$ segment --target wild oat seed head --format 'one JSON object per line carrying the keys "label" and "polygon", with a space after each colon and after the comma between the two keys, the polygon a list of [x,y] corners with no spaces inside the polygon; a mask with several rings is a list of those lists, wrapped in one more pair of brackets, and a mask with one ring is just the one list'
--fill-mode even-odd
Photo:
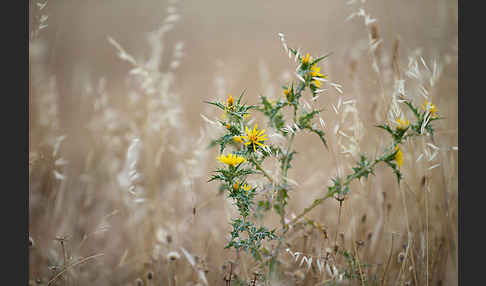
{"label": "wild oat seed head", "polygon": [[405,253],[404,252],[400,252],[397,258],[398,262],[398,263],[402,263],[402,261],[403,261],[405,257]]}
{"label": "wild oat seed head", "polygon": [[143,280],[141,278],[137,278],[135,281],[135,285],[138,286],[143,286],[144,284]]}
{"label": "wild oat seed head", "polygon": [[180,257],[179,253],[175,251],[172,251],[167,254],[167,259],[170,261],[174,261],[179,259]]}
{"label": "wild oat seed head", "polygon": [[165,228],[159,227],[156,232],[156,238],[158,242],[163,243],[167,243],[168,239],[167,239],[169,235],[168,236],[168,232],[164,229]]}

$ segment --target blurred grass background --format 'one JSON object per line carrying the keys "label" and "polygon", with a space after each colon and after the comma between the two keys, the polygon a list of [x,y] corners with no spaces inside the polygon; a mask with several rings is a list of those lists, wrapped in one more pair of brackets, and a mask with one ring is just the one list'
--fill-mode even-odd
{"label": "blurred grass background", "polygon": [[[362,151],[373,152],[382,133],[373,126],[386,119],[377,115],[382,105],[377,78],[370,66],[370,56],[367,50],[369,30],[361,18],[345,19],[362,7],[376,19],[383,52],[389,56],[385,69],[391,66],[392,43],[398,38],[401,68],[407,70],[408,58],[418,48],[429,64],[436,58],[444,65],[439,84],[433,91],[433,100],[446,119],[440,122],[435,144],[446,150],[457,145],[457,1],[428,0],[424,1],[340,1],[160,1],[100,0],[48,2],[41,11],[38,5],[45,2],[30,0],[30,30],[38,29],[38,18],[47,14],[47,26],[30,39],[31,88],[30,97],[30,151],[32,155],[29,232],[37,247],[31,251],[30,271],[32,280],[40,279],[44,285],[57,270],[48,270],[48,265],[62,264],[58,242],[53,239],[60,234],[70,234],[70,251],[81,257],[96,253],[105,253],[102,266],[95,262],[79,268],[70,277],[56,282],[77,285],[118,285],[132,282],[149,268],[165,283],[172,270],[154,264],[149,255],[136,258],[141,248],[151,253],[159,226],[169,230],[175,241],[160,252],[166,253],[181,246],[207,259],[210,285],[221,285],[221,265],[234,254],[222,248],[229,224],[221,217],[231,218],[232,208],[223,196],[217,196],[217,184],[206,184],[206,178],[215,165],[216,150],[206,151],[208,160],[202,159],[195,164],[201,174],[190,181],[190,195],[184,196],[177,192],[181,185],[174,177],[183,176],[178,165],[187,159],[194,143],[206,125],[200,115],[219,117],[203,101],[241,92],[246,89],[248,102],[256,103],[259,95],[278,96],[296,66],[284,53],[278,34],[284,33],[289,46],[317,55],[334,52],[321,68],[332,81],[343,84],[344,98],[358,100],[359,116],[366,131],[361,146]],[[118,58],[116,49],[106,38],[111,37],[139,62],[149,59],[152,45],[147,41],[148,33],[158,29],[166,18],[168,6],[175,7],[180,18],[162,39],[164,55],[159,70],[169,70],[173,48],[179,42],[185,43],[179,67],[172,71],[174,78],[170,96],[177,98],[180,109],[178,131],[163,133],[161,145],[169,143],[185,149],[183,159],[169,153],[162,155],[162,163],[153,169],[147,162],[142,168],[150,179],[144,186],[153,190],[150,207],[141,207],[139,215],[144,223],[135,227],[127,221],[134,213],[124,211],[114,173],[120,170],[130,141],[124,131],[116,131],[122,143],[114,146],[96,141],[105,127],[96,133],[87,127],[95,116],[90,106],[97,100],[85,94],[96,89],[103,77],[110,105],[120,109],[115,121],[124,122],[137,118],[136,111],[149,114],[148,110],[127,106],[134,82],[129,79],[130,65]],[[403,172],[409,177],[411,203],[409,212],[411,220],[423,218],[423,196],[417,194],[423,173],[431,177],[438,209],[431,219],[442,222],[436,231],[438,240],[445,235],[457,235],[457,153],[443,151],[440,156],[441,167],[428,172],[426,167],[413,166],[421,147],[412,147]],[[334,159],[330,152],[320,146],[317,138],[308,137],[295,145],[301,151],[290,174],[307,189],[292,195],[290,210],[298,213],[317,196],[327,181],[348,159]],[[369,213],[366,234],[379,219],[380,193],[388,192],[387,200],[399,209],[401,202],[393,178],[384,167],[368,188],[356,185],[356,196],[344,210],[343,231],[364,213]],[[88,244],[90,250],[76,251],[86,234],[115,209],[119,215],[113,215],[109,233]],[[438,280],[447,285],[457,285],[457,269],[452,261],[457,260],[455,249],[442,250],[447,259]],[[330,123],[325,131],[332,138],[332,124],[340,120],[329,106],[336,101],[338,94],[331,88],[329,93],[320,97],[319,102],[325,109],[322,117]],[[65,180],[54,180],[52,170],[60,170],[55,163],[56,156],[49,157],[60,135],[65,135],[60,152],[69,165],[64,170]],[[330,202],[310,216],[320,220],[335,232],[336,205]],[[178,260],[179,282],[197,281],[188,264]],[[397,210],[390,222],[390,231],[404,232],[403,210]],[[45,106],[55,106],[58,129],[51,122],[43,125],[40,118],[48,113]],[[157,156],[155,135],[144,154],[146,160]],[[381,250],[375,257],[386,257],[390,238],[383,238]],[[121,161],[112,172],[103,161]],[[207,131],[200,149],[209,143],[211,133]],[[450,218],[444,219],[443,208],[448,208]],[[90,184],[81,178],[90,173]],[[444,230],[448,224],[452,226],[453,232]],[[56,94],[49,102],[47,94]],[[56,83],[49,85],[53,77]],[[338,144],[331,138],[330,144]]]}

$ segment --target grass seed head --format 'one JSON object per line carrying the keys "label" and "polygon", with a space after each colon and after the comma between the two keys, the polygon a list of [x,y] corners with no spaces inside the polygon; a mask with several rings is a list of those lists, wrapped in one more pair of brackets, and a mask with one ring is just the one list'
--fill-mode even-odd
{"label": "grass seed head", "polygon": [[170,261],[175,261],[179,259],[180,259],[180,255],[179,253],[175,251],[172,251],[167,254],[167,259]]}
{"label": "grass seed head", "polygon": [[135,281],[135,285],[138,286],[144,286],[144,282],[141,278],[137,278]]}

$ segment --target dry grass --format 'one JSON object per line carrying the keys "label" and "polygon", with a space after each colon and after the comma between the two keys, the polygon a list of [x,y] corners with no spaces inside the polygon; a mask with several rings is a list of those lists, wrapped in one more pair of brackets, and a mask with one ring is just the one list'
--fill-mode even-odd
{"label": "dry grass", "polygon": [[[347,3],[303,3],[302,14],[296,12],[296,2],[252,2],[241,4],[189,2],[121,1],[119,7],[109,1],[89,1],[83,4],[31,1],[30,75],[29,234],[31,238],[29,272],[32,285],[235,285],[367,285],[457,285],[458,187],[457,134],[457,2],[412,1],[408,4],[358,0]],[[260,94],[274,99],[282,94],[281,86],[288,83],[295,67],[282,48],[276,32],[285,32],[287,44],[320,54],[335,52],[321,67],[332,81],[338,84],[309,105],[325,107],[322,115],[329,151],[321,146],[317,137],[305,136],[296,140],[295,149],[299,151],[288,177],[298,184],[291,193],[287,212],[289,221],[322,195],[333,176],[347,174],[360,152],[375,156],[387,143],[383,130],[373,127],[406,110],[395,101],[403,90],[409,98],[421,103],[426,96],[434,102],[445,119],[437,121],[435,136],[419,138],[404,145],[403,181],[399,186],[390,170],[381,165],[367,181],[351,183],[352,191],[341,206],[336,200],[329,200],[316,207],[290,229],[279,260],[282,264],[280,280],[263,282],[258,279],[258,265],[245,253],[236,258],[234,250],[224,249],[230,229],[230,219],[238,215],[230,200],[219,194],[217,183],[206,183],[210,172],[215,169],[217,151],[206,147],[221,131],[213,122],[221,115],[201,101],[212,99],[223,100],[228,93],[238,94],[247,87],[249,102],[256,103]],[[352,280],[338,277],[349,267],[344,256],[336,254],[335,249],[345,249],[359,261]],[[262,221],[270,227],[279,227],[279,216],[269,212]],[[361,7],[369,18],[358,16],[344,21]],[[264,168],[273,175],[278,167],[267,163]],[[73,16],[73,8],[86,17]],[[366,24],[373,17],[378,21]]]}

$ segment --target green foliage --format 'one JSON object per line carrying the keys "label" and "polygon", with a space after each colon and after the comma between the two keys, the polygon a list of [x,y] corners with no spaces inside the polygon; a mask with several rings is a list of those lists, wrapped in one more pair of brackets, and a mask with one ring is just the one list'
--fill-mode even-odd
{"label": "green foliage", "polygon": [[272,206],[271,205],[270,200],[266,199],[262,200],[259,200],[256,204],[253,215],[255,219],[261,219],[264,217],[264,213],[270,210],[271,210]]}
{"label": "green foliage", "polygon": [[284,126],[285,123],[283,115],[281,111],[282,108],[289,105],[288,103],[282,101],[278,101],[276,104],[272,104],[265,96],[261,96],[260,98],[262,103],[262,107],[258,109],[260,111],[264,113],[264,115],[268,117],[269,121],[269,125],[277,130],[281,130]]}
{"label": "green foliage", "polygon": [[311,64],[311,66],[316,64],[322,60],[327,58],[328,57],[334,53],[331,52],[323,56],[319,57],[311,62],[310,66]]}
{"label": "green foliage", "polygon": [[292,151],[287,154],[282,154],[279,159],[281,166],[280,164],[282,170],[291,168],[292,167],[291,162],[293,160],[294,156],[297,152],[296,151]]}
{"label": "green foliage", "polygon": [[241,184],[236,188],[229,188],[230,192],[228,196],[234,200],[240,214],[245,218],[249,215],[250,208],[253,203],[253,198],[254,198],[256,194],[256,189],[254,188],[249,189],[251,190],[246,191],[241,188],[242,184]]}
{"label": "green foliage", "polygon": [[[262,241],[266,239],[276,239],[277,237],[274,230],[270,231],[264,227],[258,227],[249,221],[246,221],[239,218],[235,218],[232,222],[233,229],[231,233],[231,239],[229,243],[224,247],[227,248],[233,247],[238,251],[240,250],[249,251],[253,256],[255,260],[261,260],[261,256],[260,254],[262,246]],[[246,233],[247,239],[242,238],[242,233]]]}
{"label": "green foliage", "polygon": [[426,130],[428,134],[432,135],[433,137],[434,131],[433,127],[431,123],[436,120],[443,119],[440,117],[434,117],[428,112],[424,110],[424,111],[420,112],[420,111],[416,106],[415,107],[411,101],[408,100],[404,102],[407,105],[414,115],[416,119],[415,123],[411,125],[411,129],[415,132],[409,136],[423,135],[425,129]]}
{"label": "green foliage", "polygon": [[331,179],[333,184],[332,185],[328,187],[328,192],[333,194],[337,194],[339,199],[341,199],[346,196],[349,192],[350,191],[349,184],[350,180],[345,181],[343,182],[341,178],[337,177]]}
{"label": "green foliage", "polygon": [[[235,149],[232,153],[245,158],[247,162],[236,166],[232,166],[217,169],[208,181],[221,181],[220,192],[226,192],[233,201],[241,217],[232,221],[233,228],[231,242],[226,246],[251,252],[255,259],[260,260],[259,250],[264,240],[277,238],[275,231],[269,231],[263,227],[257,228],[249,219],[252,212],[256,215],[250,217],[261,218],[263,213],[272,209],[281,217],[282,227],[286,231],[284,223],[285,207],[287,206],[289,187],[286,181],[287,172],[292,166],[292,162],[297,152],[291,149],[294,137],[299,130],[306,130],[317,135],[326,147],[325,133],[314,126],[312,122],[322,110],[304,111],[300,100],[304,95],[304,91],[308,88],[312,95],[316,95],[315,83],[312,83],[311,69],[320,61],[328,56],[322,56],[304,65],[299,65],[299,73],[305,82],[300,81],[296,87],[293,82],[283,87],[285,97],[276,101],[270,101],[266,96],[260,96],[260,102],[259,106],[243,104],[241,100],[245,92],[244,90],[235,102],[230,96],[225,103],[217,102],[207,102],[223,111],[224,120],[218,122],[225,127],[226,132],[211,142],[210,147],[219,146],[220,154],[229,146]],[[248,140],[244,145],[234,140],[243,137],[247,139],[246,128],[252,129],[248,125],[247,121],[248,113],[252,109],[262,112],[268,121],[268,127],[284,136],[291,136],[285,151],[279,145],[269,144],[264,147],[258,146]],[[256,207],[254,201],[258,193],[258,188],[254,187],[246,191],[242,183],[247,181],[247,175],[260,174],[265,176],[269,181],[269,190],[275,193],[275,200],[272,204],[269,199],[258,201]],[[275,157],[280,163],[280,168],[282,172],[282,182],[275,182],[264,170],[261,166],[268,157]],[[284,115],[285,108],[291,108],[293,116],[291,121],[287,121]]]}
{"label": "green foliage", "polygon": [[298,119],[298,127],[301,129],[305,129],[309,131],[318,135],[325,147],[327,148],[327,143],[324,137],[325,133],[321,130],[315,128],[311,123],[311,122],[314,118],[314,116],[318,114],[323,110],[313,110],[310,112],[303,112],[301,116]]}
{"label": "green foliage", "polygon": [[234,181],[236,178],[245,177],[256,172],[252,169],[246,168],[238,168],[242,165],[241,164],[235,167],[229,166],[229,168],[227,169],[221,168],[215,171],[216,174],[211,177],[208,181],[209,182],[213,181],[214,180],[218,180],[223,181],[231,185]]}
{"label": "green foliage", "polygon": [[[232,220],[231,238],[226,247],[249,252],[256,260],[261,262],[260,267],[269,267],[269,276],[279,263],[276,258],[289,226],[285,219],[286,209],[288,204],[290,187],[287,182],[287,172],[293,167],[292,162],[297,152],[292,149],[294,137],[304,130],[317,135],[327,149],[327,144],[324,131],[317,128],[313,122],[322,109],[304,110],[301,99],[307,89],[314,98],[319,91],[320,81],[325,77],[316,65],[331,54],[314,59],[309,56],[304,57],[294,49],[289,49],[298,59],[297,73],[299,78],[298,84],[292,82],[282,87],[284,96],[273,101],[265,96],[260,96],[260,103],[256,105],[247,105],[241,101],[245,91],[243,91],[235,103],[231,97],[226,100],[226,104],[218,102],[207,102],[223,111],[224,119],[218,122],[225,127],[226,132],[212,142],[211,146],[219,146],[220,154],[229,146],[233,149],[232,153],[245,158],[246,162],[236,165],[217,169],[208,181],[221,181],[219,190],[226,193],[238,210],[240,217]],[[408,99],[405,103],[414,115],[416,119],[410,124],[404,119],[395,127],[385,123],[376,126],[386,131],[391,138],[389,147],[385,149],[381,155],[371,160],[363,153],[347,176],[333,178],[325,196],[314,200],[311,206],[305,209],[295,220],[300,218],[327,199],[333,197],[342,203],[350,193],[350,185],[353,180],[368,179],[370,175],[375,175],[375,166],[379,163],[383,163],[390,167],[400,183],[403,177],[400,168],[403,160],[400,145],[413,136],[433,134],[434,130],[431,123],[439,118],[430,112],[418,110]],[[261,112],[266,118],[268,127],[287,138],[287,146],[266,143],[263,147],[253,142],[263,142],[255,139],[264,132],[258,130],[250,136],[245,128],[251,130],[246,119],[251,109]],[[262,219],[266,213],[273,210],[279,215],[282,226],[279,236],[276,229],[270,231],[263,226],[257,226],[250,219]],[[345,257],[348,265],[345,274],[347,280],[360,279],[357,273],[358,266],[365,268],[366,264],[359,265],[354,256],[343,250],[341,254]],[[281,179],[272,178],[261,166],[270,157],[277,159],[280,165]],[[245,185],[249,175],[262,175],[269,181],[262,187],[253,187]],[[278,239],[278,245],[273,253],[269,253],[263,245],[264,241]],[[260,188],[265,188],[266,192],[262,199],[257,200]],[[291,110],[292,118],[283,115],[287,112]],[[242,144],[241,137],[248,141]],[[263,262],[263,257],[271,258]],[[360,281],[366,285],[366,281]]]}
{"label": "green foliage", "polygon": [[284,214],[284,210],[287,204],[287,199],[289,198],[288,193],[288,189],[284,187],[279,187],[277,193],[277,197],[276,202],[273,206],[277,214],[282,215]]}
{"label": "green foliage", "polygon": [[360,179],[364,176],[367,180],[369,175],[370,174],[374,175],[374,171],[372,167],[372,163],[367,159],[365,155],[361,155],[360,157],[360,161],[357,162],[357,167],[352,168],[354,172],[353,174],[347,176],[347,180]]}
{"label": "green foliage", "polygon": [[224,150],[227,144],[233,142],[233,137],[236,135],[232,135],[230,132],[230,134],[226,134],[217,139],[212,141],[210,145],[210,147],[212,147],[219,144],[220,148],[219,152],[222,153]]}
{"label": "green foliage", "polygon": [[365,272],[366,267],[367,269],[369,265],[364,263],[359,263],[355,256],[351,254],[344,249],[340,251],[340,253],[346,260],[347,267],[344,272],[344,277],[345,279],[353,281],[353,280],[358,281],[362,284],[359,285],[369,285],[366,278],[364,276],[362,281],[361,278],[360,271],[360,267],[363,272]]}

